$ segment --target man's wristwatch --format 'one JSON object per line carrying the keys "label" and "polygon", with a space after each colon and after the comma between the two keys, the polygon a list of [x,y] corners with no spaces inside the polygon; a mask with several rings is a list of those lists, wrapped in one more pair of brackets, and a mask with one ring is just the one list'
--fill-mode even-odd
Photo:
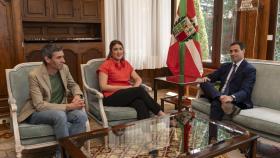
{"label": "man's wristwatch", "polygon": [[231,95],[231,96],[234,102],[235,100],[236,102],[236,97],[233,95]]}

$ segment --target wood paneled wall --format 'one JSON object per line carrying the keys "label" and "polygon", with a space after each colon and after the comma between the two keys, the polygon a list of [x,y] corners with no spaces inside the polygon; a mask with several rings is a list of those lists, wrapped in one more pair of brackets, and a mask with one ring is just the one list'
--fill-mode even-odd
{"label": "wood paneled wall", "polygon": [[82,86],[80,64],[85,63],[89,60],[95,58],[100,58],[105,56],[104,39],[104,0],[71,0],[67,1],[63,0],[0,0],[0,54],[1,58],[0,71],[0,117],[4,117],[9,116],[8,98],[5,75],[5,69],[14,67],[16,65],[23,62],[36,61],[42,61],[40,50],[44,45],[50,42],[63,46],[67,65],[68,65],[74,79]]}
{"label": "wood paneled wall", "polygon": [[246,43],[246,51],[245,56],[246,58],[265,59],[269,59],[267,50],[268,44],[267,37],[270,25],[274,25],[269,23],[270,19],[270,15],[272,11],[270,8],[271,1],[277,1],[275,0],[253,0],[253,4],[258,4],[258,6],[257,10],[247,11],[239,11],[238,14],[238,21],[239,25],[237,32],[237,39]]}
{"label": "wood paneled wall", "polygon": [[[104,57],[104,47],[102,43],[98,42],[88,42],[78,43],[74,42],[74,43],[70,42],[64,43],[66,42],[60,42],[55,44],[63,46],[63,48],[65,56],[66,63],[69,67],[71,73],[75,81],[82,85],[82,80],[80,76],[81,76],[80,65],[82,63],[86,63],[88,60],[96,58],[100,58]],[[46,43],[26,43],[24,49],[25,54],[25,58],[24,60],[28,62],[33,61],[42,61],[40,50],[45,44]]]}
{"label": "wood paneled wall", "polygon": [[0,63],[0,67],[1,65],[0,72],[0,117],[3,116],[7,116],[8,112],[7,99],[7,91],[6,84],[5,69],[8,68],[13,67],[16,63],[16,59],[15,46],[13,32],[13,22],[11,19],[12,16],[11,3],[7,2],[3,0],[0,0],[0,29],[1,27],[0,34],[0,58],[1,56]]}

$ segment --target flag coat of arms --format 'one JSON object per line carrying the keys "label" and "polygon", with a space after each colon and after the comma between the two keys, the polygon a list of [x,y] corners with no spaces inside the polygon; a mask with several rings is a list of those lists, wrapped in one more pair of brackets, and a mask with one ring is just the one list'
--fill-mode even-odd
{"label": "flag coat of arms", "polygon": [[198,41],[198,36],[196,32],[198,31],[198,25],[196,17],[195,9],[194,4],[194,0],[180,0],[179,9],[178,7],[177,14],[172,31],[172,35],[167,59],[167,65],[171,72],[175,75],[182,75],[194,77],[201,77],[203,73],[203,69],[202,62],[200,45]]}

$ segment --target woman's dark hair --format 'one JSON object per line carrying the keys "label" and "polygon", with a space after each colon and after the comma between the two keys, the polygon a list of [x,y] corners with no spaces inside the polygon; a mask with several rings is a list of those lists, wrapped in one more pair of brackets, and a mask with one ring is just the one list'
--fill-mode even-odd
{"label": "woman's dark hair", "polygon": [[[112,57],[112,50],[115,45],[118,44],[122,46],[123,49],[124,47],[121,41],[117,40],[113,40],[113,42],[112,40],[109,46],[109,55],[108,53],[107,59],[108,59]],[[124,60],[124,58],[125,60],[124,55],[121,60]]]}
{"label": "woman's dark hair", "polygon": [[41,52],[44,64],[47,64],[44,58],[46,57],[51,58],[52,58],[54,52],[60,51],[64,49],[60,46],[57,46],[57,45],[53,43],[48,43],[50,44],[46,44],[41,50]]}

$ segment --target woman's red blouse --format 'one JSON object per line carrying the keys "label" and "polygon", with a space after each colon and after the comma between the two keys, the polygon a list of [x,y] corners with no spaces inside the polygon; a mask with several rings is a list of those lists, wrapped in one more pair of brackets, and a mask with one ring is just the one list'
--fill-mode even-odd
{"label": "woman's red blouse", "polygon": [[[120,63],[111,58],[106,60],[105,60],[98,69],[97,72],[97,73],[102,72],[108,75],[108,84],[111,85],[126,86],[130,85],[131,74],[133,70],[133,68],[128,61],[124,60],[123,59]],[[117,91],[102,91],[103,95],[106,97],[110,96],[111,95]]]}

